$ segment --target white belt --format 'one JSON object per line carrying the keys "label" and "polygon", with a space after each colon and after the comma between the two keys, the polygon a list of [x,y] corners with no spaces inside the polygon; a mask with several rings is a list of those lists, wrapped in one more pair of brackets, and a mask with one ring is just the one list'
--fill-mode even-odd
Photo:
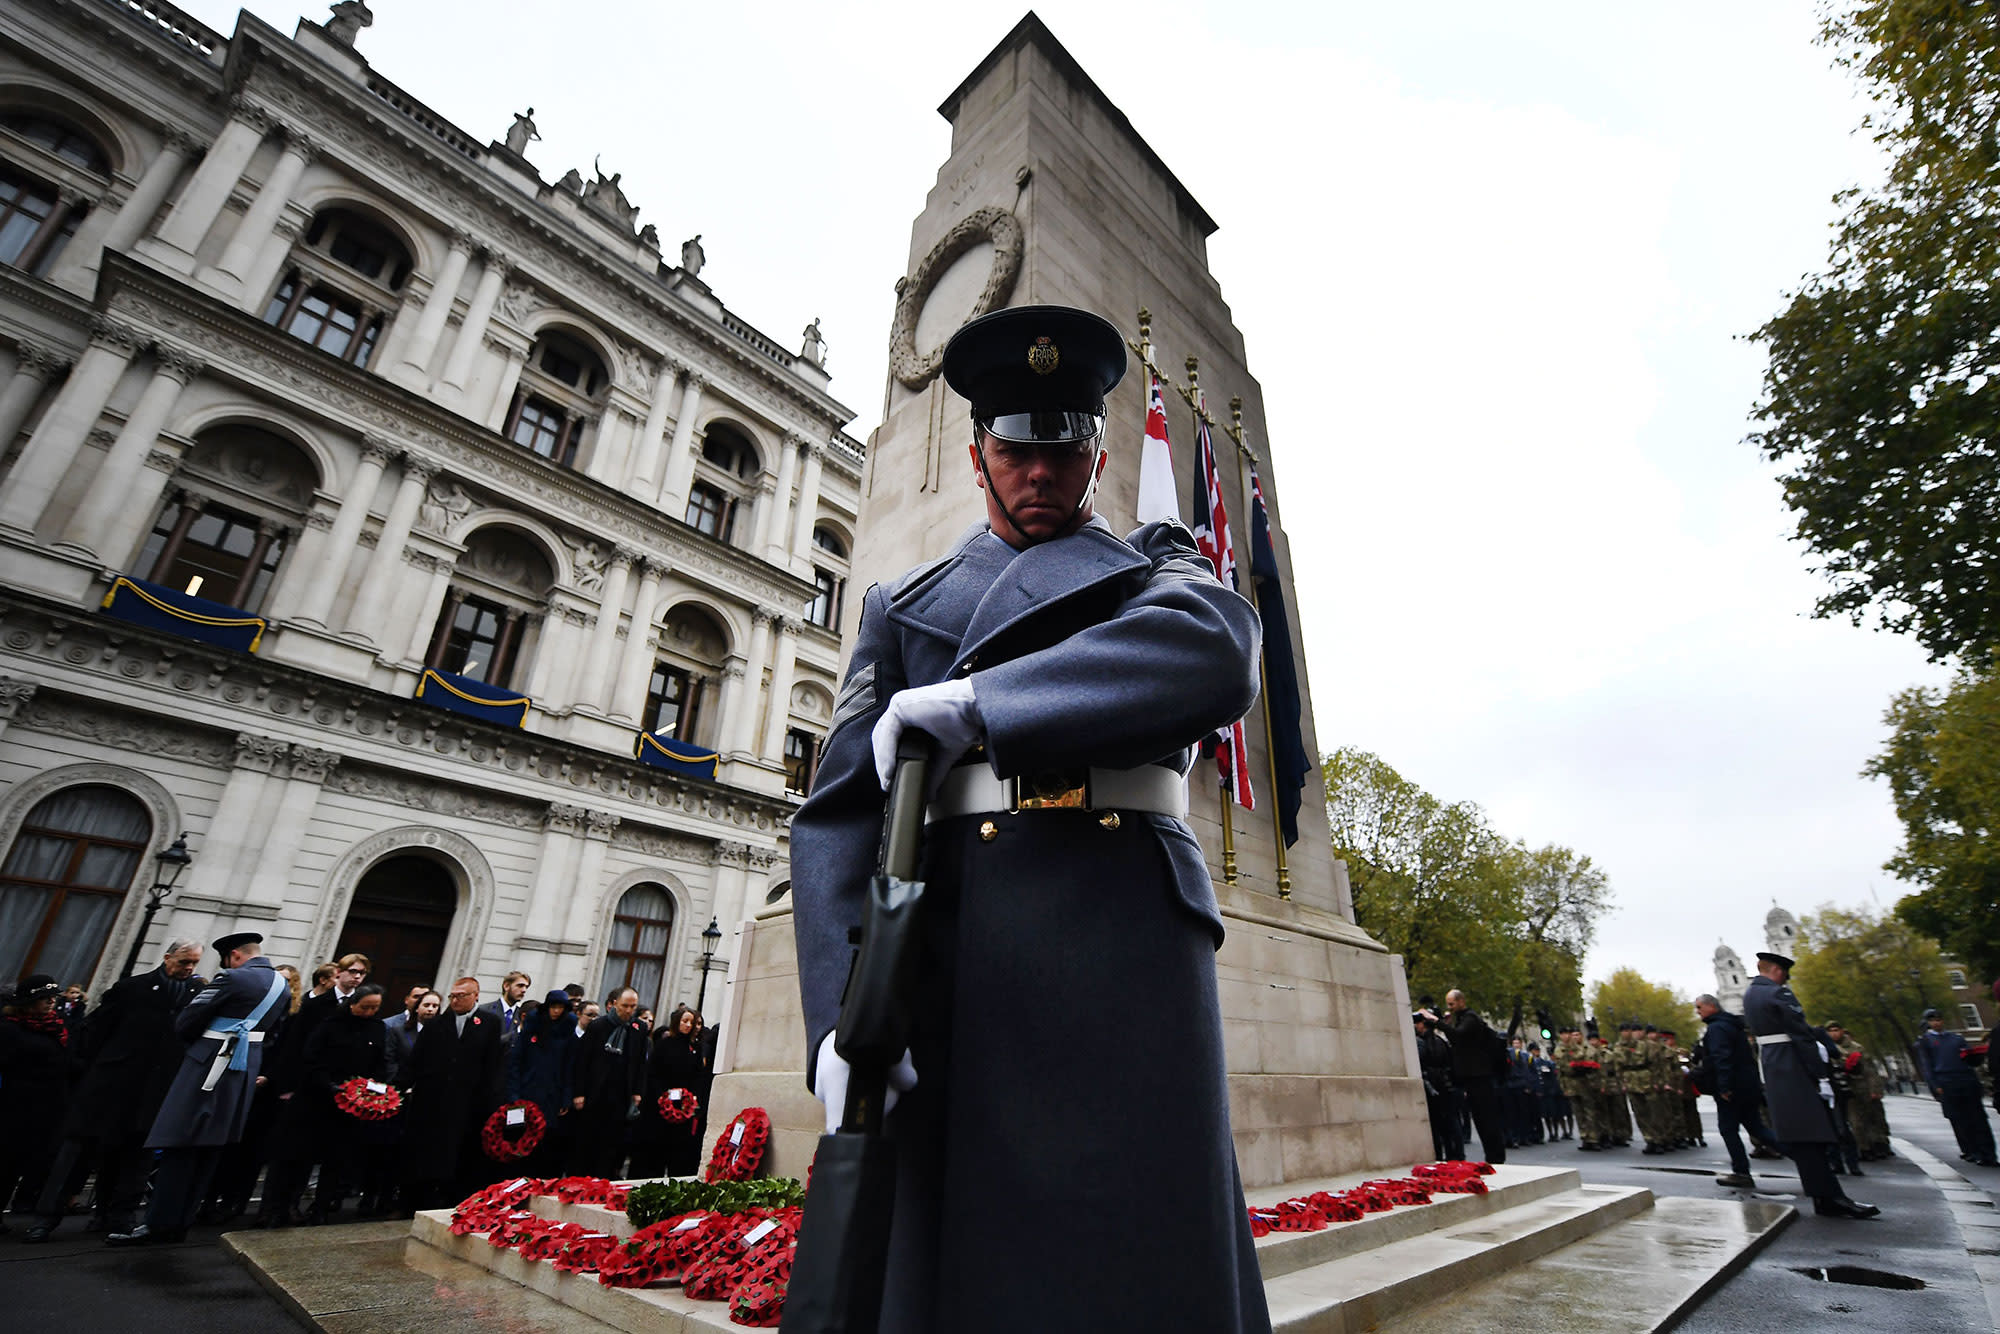
{"label": "white belt", "polygon": [[1187,811],[1187,779],[1175,770],[1157,764],[1128,769],[1082,768],[1049,772],[1012,779],[998,779],[985,763],[974,763],[954,768],[925,812],[927,822],[981,813],[1074,809],[1135,811],[1185,818]]}
{"label": "white belt", "polygon": [[246,1033],[241,1033],[231,1030],[208,1030],[201,1036],[226,1041],[233,1037],[252,1043],[258,1043],[264,1040],[265,1033],[261,1031],[253,1031]]}
{"label": "white belt", "polygon": [[1793,1040],[1793,1035],[1785,1034],[1772,1034],[1770,1035],[1756,1035],[1753,1040],[1758,1044],[1763,1046],[1787,1044]]}
{"label": "white belt", "polygon": [[204,1032],[203,1037],[219,1040],[222,1044],[215,1054],[201,1087],[202,1092],[211,1092],[217,1087],[231,1060],[236,1040],[258,1044],[264,1039],[264,1033],[260,1031],[242,1032],[226,1029],[213,1029]]}

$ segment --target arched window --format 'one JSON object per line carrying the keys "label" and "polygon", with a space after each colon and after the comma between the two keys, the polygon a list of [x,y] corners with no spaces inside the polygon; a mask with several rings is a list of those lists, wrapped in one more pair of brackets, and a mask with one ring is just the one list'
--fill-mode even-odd
{"label": "arched window", "polygon": [[814,547],[838,560],[846,561],[849,555],[848,549],[840,536],[825,526],[819,526],[814,529],[812,538]]}
{"label": "arched window", "polygon": [[502,688],[511,685],[528,653],[529,638],[540,626],[542,608],[555,579],[553,568],[539,545],[526,535],[502,525],[479,528],[468,538],[437,623],[426,665],[434,669],[470,677]]}
{"label": "arched window", "polygon": [[110,158],[96,138],[70,121],[38,108],[17,108],[0,111],[0,126],[8,135],[0,145],[0,262],[42,277],[49,272],[88,211],[90,201],[100,197],[109,182]]}
{"label": "arched window", "polygon": [[703,533],[729,543],[736,533],[740,513],[747,510],[756,477],[761,469],[760,456],[754,444],[738,430],[725,423],[714,423],[706,430],[699,456],[698,476],[691,486],[683,521]]}
{"label": "arched window", "polygon": [[152,820],[140,802],[120,789],[104,785],[81,785],[57,791],[32,807],[0,868],[0,977],[15,979],[38,971],[65,983],[85,983],[95,969],[124,896],[130,888],[152,834]]}
{"label": "arched window", "polygon": [[555,330],[538,337],[521,374],[502,433],[515,443],[564,466],[573,466],[586,432],[599,418],[610,378],[600,357],[580,340]]}
{"label": "arched window", "polygon": [[614,989],[629,986],[638,992],[641,1007],[664,1008],[663,988],[675,909],[669,891],[656,883],[644,883],[625,890],[616,908],[598,996],[606,996]]}
{"label": "arched window", "polygon": [[266,430],[246,424],[228,424],[205,431],[190,452],[182,471],[183,484],[170,495],[132,568],[139,577],[252,612],[259,612],[293,537],[302,529],[319,476],[313,462],[294,444]]}
{"label": "arched window", "polygon": [[719,673],[727,647],[727,637],[712,616],[692,605],[677,606],[664,621],[659,638],[661,655],[656,659],[641,720],[643,730],[692,744],[701,744],[707,728],[706,698]]}
{"label": "arched window", "polygon": [[367,367],[387,317],[414,264],[402,241],[387,227],[354,210],[335,207],[319,211],[308,226],[263,314],[264,321],[355,366]]}

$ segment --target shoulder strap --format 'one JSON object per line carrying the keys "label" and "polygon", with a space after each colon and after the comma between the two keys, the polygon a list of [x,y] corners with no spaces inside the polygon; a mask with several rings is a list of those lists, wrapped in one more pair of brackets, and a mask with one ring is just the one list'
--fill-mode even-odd
{"label": "shoulder strap", "polygon": [[285,975],[274,973],[271,988],[264,998],[246,1019],[247,1028],[255,1028],[276,1003],[280,995],[289,989]]}

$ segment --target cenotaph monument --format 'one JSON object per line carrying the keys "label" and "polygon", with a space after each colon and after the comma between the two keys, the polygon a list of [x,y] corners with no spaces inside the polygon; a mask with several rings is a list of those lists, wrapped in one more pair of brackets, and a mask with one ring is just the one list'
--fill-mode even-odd
{"label": "cenotaph monument", "polygon": [[[1289,606],[1296,608],[1277,462],[1287,443],[1265,451],[1263,399],[1204,249],[1217,224],[1038,18],[1028,14],[939,107],[952,127],[951,152],[913,228],[908,271],[898,280],[884,421],[870,439],[851,583],[856,590],[941,554],[984,511],[968,473],[969,411],[937,374],[944,342],[967,320],[1001,306],[1056,302],[1099,312],[1139,342],[1139,310],[1149,310],[1153,363],[1179,376],[1192,355],[1215,416],[1228,423],[1227,400],[1240,396],[1244,440],[1256,450]],[[1228,933],[1216,959],[1229,1058],[1233,1131],[1246,1188],[1398,1167],[1432,1156],[1401,963],[1355,923],[1344,869],[1333,857],[1316,775],[1310,774],[1282,884],[1261,713],[1246,722],[1258,810],[1233,813],[1234,875],[1224,866],[1220,800],[1211,761],[1196,764],[1191,820],[1209,858]],[[803,1177],[822,1118],[803,1081],[805,1050],[789,899],[780,894],[742,924],[729,977],[709,1126],[718,1129],[743,1105],[764,1106],[773,1117],[772,1172]],[[1137,360],[1108,405],[1110,460],[1096,508],[1119,533],[1133,528],[1148,378]],[[1218,466],[1247,579],[1250,516],[1231,438],[1215,431]],[[1179,496],[1190,494],[1194,452],[1190,410],[1167,393]],[[1316,756],[1308,665],[1294,635],[1307,753]]]}

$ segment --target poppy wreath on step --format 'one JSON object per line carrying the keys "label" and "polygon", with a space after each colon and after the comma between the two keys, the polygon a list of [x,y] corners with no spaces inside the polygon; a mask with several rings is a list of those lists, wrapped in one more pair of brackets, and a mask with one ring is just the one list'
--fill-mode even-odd
{"label": "poppy wreath on step", "polygon": [[390,1119],[398,1114],[401,1104],[401,1095],[394,1085],[357,1076],[338,1086],[334,1098],[336,1108],[347,1115],[363,1121],[381,1121]]}
{"label": "poppy wreath on step", "polygon": [[747,1107],[717,1137],[705,1175],[706,1181],[747,1180],[752,1178],[761,1164],[770,1133],[770,1120],[765,1110],[757,1107]]}
{"label": "poppy wreath on step", "polygon": [[734,1323],[750,1327],[775,1327],[780,1324],[789,1280],[789,1269],[784,1277],[752,1280],[738,1287],[731,1296],[729,1304],[729,1318]]}
{"label": "poppy wreath on step", "polygon": [[[495,1110],[485,1123],[481,1132],[481,1146],[486,1156],[497,1162],[509,1162],[527,1157],[541,1144],[546,1131],[546,1121],[539,1107],[532,1102],[523,1100],[506,1104]],[[516,1112],[522,1113],[519,1117],[511,1116]]]}
{"label": "poppy wreath on step", "polygon": [[733,1291],[781,1256],[794,1249],[802,1212],[797,1207],[770,1215],[738,1234],[726,1234],[684,1271],[681,1284],[684,1295],[699,1300],[726,1301]]}
{"label": "poppy wreath on step", "polygon": [[659,1112],[664,1122],[669,1125],[691,1124],[696,1121],[699,1110],[699,1100],[692,1091],[682,1088],[673,1088],[665,1091],[659,1098],[657,1104]]}

